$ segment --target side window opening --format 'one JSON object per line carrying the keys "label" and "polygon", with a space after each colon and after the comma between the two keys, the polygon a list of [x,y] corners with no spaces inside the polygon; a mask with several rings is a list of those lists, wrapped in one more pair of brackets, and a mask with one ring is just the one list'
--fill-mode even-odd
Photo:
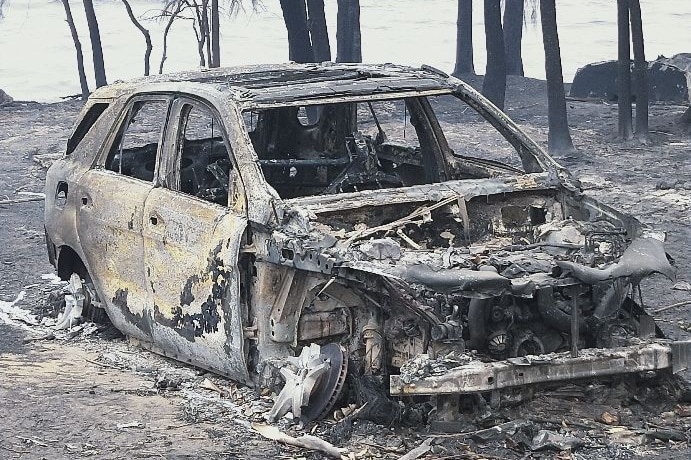
{"label": "side window opening", "polygon": [[129,110],[127,116],[113,144],[106,160],[106,169],[145,181],[152,181],[154,177],[158,147],[161,140],[167,116],[168,101],[159,100],[134,101]]}
{"label": "side window opening", "polygon": [[207,107],[189,104],[183,107],[183,119],[180,132],[179,147],[179,191],[224,206],[228,206],[229,188],[229,180],[232,167],[231,158],[223,134],[220,123],[216,117]]}
{"label": "side window opening", "polygon": [[67,142],[66,155],[70,155],[81,142],[109,105],[108,103],[96,103],[91,106],[83,117]]}
{"label": "side window opening", "polygon": [[383,171],[400,179],[399,185],[413,185],[428,182],[436,182],[435,178],[426,177],[423,153],[423,146],[425,151],[429,151],[431,146],[422,142],[422,138],[418,136],[418,131],[423,129],[415,111],[410,109],[413,107],[412,100],[395,99],[393,100],[375,101],[358,104],[358,129],[374,140],[377,147],[377,159]]}

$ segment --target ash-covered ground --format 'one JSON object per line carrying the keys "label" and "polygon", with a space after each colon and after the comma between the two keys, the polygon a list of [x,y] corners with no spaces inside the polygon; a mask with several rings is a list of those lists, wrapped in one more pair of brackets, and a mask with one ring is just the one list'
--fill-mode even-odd
{"label": "ash-covered ground", "polygon": [[[2,458],[324,458],[324,454],[267,440],[254,429],[272,403],[271,393],[260,394],[232,382],[140,350],[109,329],[86,326],[72,333],[53,333],[20,310],[47,317],[57,314],[60,286],[44,275],[52,273],[43,244],[43,206],[35,194],[42,192],[46,165],[61,152],[82,103],[41,104],[16,102],[0,108],[0,200],[22,201],[0,206],[0,303],[15,313],[0,316],[0,418],[0,449]],[[663,374],[655,376],[639,375],[521,390],[506,394],[499,407],[473,404],[457,427],[460,433],[432,433],[428,426],[384,427],[357,418],[349,407],[339,408],[335,417],[299,431],[282,421],[279,428],[296,437],[309,432],[359,458],[397,458],[418,447],[419,458],[649,458],[690,458],[691,413],[688,391],[682,381]],[[651,137],[648,143],[618,141],[616,134],[617,106],[599,102],[568,101],[569,119],[577,152],[556,157],[578,177],[589,194],[668,233],[667,250],[675,260],[678,273],[677,285],[660,277],[645,281],[642,291],[644,303],[670,339],[688,339],[691,326],[690,306],[684,306],[655,313],[657,309],[689,300],[691,276],[691,141],[689,127],[678,123],[685,106],[653,105],[650,109]],[[547,130],[545,83],[527,78],[509,78],[506,112],[544,146]]]}

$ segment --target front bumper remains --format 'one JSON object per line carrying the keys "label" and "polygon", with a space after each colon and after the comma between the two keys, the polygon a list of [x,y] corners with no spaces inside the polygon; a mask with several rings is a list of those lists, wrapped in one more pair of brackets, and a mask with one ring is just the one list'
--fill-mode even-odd
{"label": "front bumper remains", "polygon": [[640,345],[608,349],[582,349],[577,357],[572,357],[568,352],[529,356],[494,362],[483,362],[476,360],[440,372],[439,367],[427,375],[390,375],[390,392],[392,396],[462,394],[484,392],[525,385],[640,372],[653,371],[671,368],[674,373],[688,369],[691,365],[691,341],[660,341]]}

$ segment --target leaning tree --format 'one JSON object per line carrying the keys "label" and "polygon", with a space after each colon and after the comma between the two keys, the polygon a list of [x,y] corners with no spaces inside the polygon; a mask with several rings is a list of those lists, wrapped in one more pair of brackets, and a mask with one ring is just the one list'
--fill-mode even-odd
{"label": "leaning tree", "polygon": [[147,76],[150,74],[150,58],[153,46],[152,45],[151,37],[148,29],[145,28],[133,13],[131,6],[128,0],[122,0],[127,12],[128,16],[137,29],[141,32],[144,37],[146,46],[145,50],[144,59],[144,75]]}
{"label": "leaning tree", "polygon": [[[86,100],[90,93],[84,67],[84,59],[81,44],[74,21],[69,3],[69,0],[62,0],[62,1],[66,16],[66,21],[68,24],[76,51],[77,65],[80,83],[82,99]],[[1,3],[4,0],[0,0]]]}
{"label": "leaning tree", "polygon": [[183,10],[185,5],[180,1],[174,1],[167,4],[163,11],[162,16],[167,16],[166,24],[163,32],[161,61],[160,61],[158,73],[161,74],[163,73],[164,64],[167,59],[168,41],[168,34],[174,22]]}
{"label": "leaning tree", "polygon": [[96,88],[107,85],[103,53],[100,32],[98,23],[92,0],[84,0],[83,3],[88,27],[89,31],[92,51]]}

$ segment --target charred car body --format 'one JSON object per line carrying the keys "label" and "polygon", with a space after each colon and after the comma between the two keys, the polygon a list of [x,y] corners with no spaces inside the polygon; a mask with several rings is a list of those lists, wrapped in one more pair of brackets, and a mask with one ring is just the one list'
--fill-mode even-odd
{"label": "charred car body", "polygon": [[322,416],[334,405],[349,374],[354,380],[382,386],[392,395],[453,395],[494,390],[528,383],[673,367],[675,345],[655,339],[662,336],[641,305],[639,282],[654,272],[674,277],[659,236],[648,232],[634,219],[583,195],[577,182],[500,111],[465,83],[428,67],[288,64],[164,75],[100,88],[90,98],[68,143],[66,156],[50,168],[46,182],[46,227],[49,255],[63,279],[77,273],[85,282],[80,302],[105,310],[116,327],[152,350],[255,386],[285,383],[269,416],[275,418],[289,411],[306,420]]}

